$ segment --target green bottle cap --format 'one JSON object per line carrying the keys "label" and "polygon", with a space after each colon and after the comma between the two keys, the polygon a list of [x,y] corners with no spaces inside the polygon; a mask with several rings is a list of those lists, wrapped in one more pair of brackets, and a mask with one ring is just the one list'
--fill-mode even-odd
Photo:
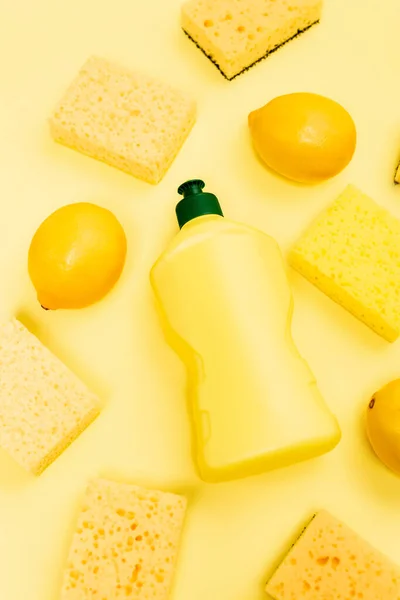
{"label": "green bottle cap", "polygon": [[206,184],[202,180],[194,179],[184,182],[178,189],[178,193],[184,197],[176,207],[176,213],[180,229],[189,221],[201,216],[213,214],[217,215],[224,216],[217,197],[213,194],[202,191]]}

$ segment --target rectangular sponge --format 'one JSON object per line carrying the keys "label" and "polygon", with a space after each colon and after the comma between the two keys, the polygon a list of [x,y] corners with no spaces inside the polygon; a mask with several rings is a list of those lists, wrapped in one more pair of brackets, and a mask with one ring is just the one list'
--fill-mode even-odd
{"label": "rectangular sponge", "polygon": [[196,120],[196,104],[191,98],[181,91],[142,73],[134,72],[97,57],[91,57],[86,62],[58,105],[50,119],[51,134],[55,141],[108,164],[149,183],[156,184],[161,181],[186,139]]}
{"label": "rectangular sponge", "polygon": [[328,296],[389,342],[395,341],[400,333],[400,221],[378,205],[370,198],[353,186],[348,186],[335,202],[317,218],[290,251],[288,260],[293,267]]}
{"label": "rectangular sponge", "polygon": [[60,600],[127,600],[137,598],[144,600],[167,600],[171,588],[186,508],[186,499],[180,496],[97,478],[89,484],[70,550]]}
{"label": "rectangular sponge", "polygon": [[0,325],[0,446],[8,452],[21,466],[35,475],[39,474],[67,448],[70,443],[98,416],[100,410],[98,400],[75,375],[17,320],[13,319]]}
{"label": "rectangular sponge", "polygon": [[295,544],[268,583],[266,590],[273,600],[321,600],[325,599],[340,600],[400,600],[400,569],[386,557],[370,545],[347,526],[325,511],[321,511],[315,516],[306,530]]}
{"label": "rectangular sponge", "polygon": [[230,80],[320,20],[322,8],[322,0],[190,0],[181,7],[181,24],[184,31],[217,66],[225,77]]}

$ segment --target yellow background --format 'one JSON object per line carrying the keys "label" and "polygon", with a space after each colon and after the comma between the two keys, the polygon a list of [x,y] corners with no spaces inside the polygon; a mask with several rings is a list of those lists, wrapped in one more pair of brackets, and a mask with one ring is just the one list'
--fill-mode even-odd
{"label": "yellow background", "polygon": [[[386,343],[294,273],[290,273],[295,299],[294,334],[299,347],[312,367],[327,401],[340,419],[344,439],[335,451],[323,458],[248,480],[221,485],[203,485],[196,476],[190,457],[190,434],[184,404],[185,369],[163,340],[148,283],[149,268],[177,230],[174,214],[177,186],[189,177],[201,177],[219,197],[226,216],[254,225],[276,237],[284,251],[315,215],[341,192],[347,183],[354,183],[400,218],[400,188],[393,187],[393,173],[400,150],[400,120],[398,0],[326,0],[322,23],[232,82],[228,82],[179,30],[179,0],[12,0],[2,2],[0,25],[0,317],[18,314],[44,342],[102,396],[106,407],[97,421],[38,480],[30,477],[5,455],[0,455],[0,599],[7,600],[56,600],[77,507],[88,478],[99,474],[187,493],[190,503],[173,600],[262,600],[265,577],[300,526],[315,509],[327,507],[400,564],[400,480],[379,464],[366,443],[361,416],[374,389],[400,375],[400,345]],[[195,93],[200,110],[197,125],[163,182],[155,188],[51,142],[45,120],[82,63],[93,53],[148,71]],[[129,254],[123,277],[114,292],[95,307],[77,312],[43,312],[38,306],[26,270],[27,248],[37,226],[55,208],[76,201],[92,201],[114,210],[128,234]],[[296,91],[320,92],[339,101],[352,113],[358,129],[358,147],[351,165],[334,180],[316,187],[297,186],[277,177],[262,166],[253,154],[246,124],[248,112],[279,94]]]}

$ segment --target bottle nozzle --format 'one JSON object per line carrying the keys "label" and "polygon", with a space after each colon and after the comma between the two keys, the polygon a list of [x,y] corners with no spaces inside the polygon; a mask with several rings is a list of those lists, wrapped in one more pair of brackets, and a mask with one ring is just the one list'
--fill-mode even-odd
{"label": "bottle nozzle", "polygon": [[189,221],[202,216],[215,214],[214,215],[224,216],[218,201],[215,195],[207,192],[203,192],[205,185],[204,181],[197,179],[193,179],[185,182],[179,186],[178,193],[184,197],[178,204],[176,208],[176,212],[179,224],[181,228]]}
{"label": "bottle nozzle", "polygon": [[183,195],[184,198],[191,195],[195,195],[201,193],[205,186],[204,180],[196,179],[191,180],[187,181],[179,186],[178,190],[178,194]]}

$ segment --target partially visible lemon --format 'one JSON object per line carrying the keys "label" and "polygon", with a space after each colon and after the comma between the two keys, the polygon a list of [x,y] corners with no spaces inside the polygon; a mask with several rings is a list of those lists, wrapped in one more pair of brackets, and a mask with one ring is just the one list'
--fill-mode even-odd
{"label": "partially visible lemon", "polygon": [[372,447],[379,458],[386,466],[399,475],[400,475],[400,379],[391,381],[372,396],[367,409],[367,434]]}
{"label": "partially visible lemon", "polygon": [[254,146],[261,159],[271,168],[280,174],[292,180],[303,183],[318,183],[333,177],[345,168],[352,159],[356,145],[356,128],[351,116],[340,104],[326,97],[311,93],[295,93],[277,97],[264,106],[250,113],[248,121]]}
{"label": "partially visible lemon", "polygon": [[50,215],[38,228],[31,242],[28,259],[29,274],[37,293],[38,300],[45,309],[73,309],[86,307],[102,299],[113,287],[121,275],[125,261],[127,249],[127,242],[124,230],[114,214],[106,209],[91,203],[77,203],[62,207]]}

